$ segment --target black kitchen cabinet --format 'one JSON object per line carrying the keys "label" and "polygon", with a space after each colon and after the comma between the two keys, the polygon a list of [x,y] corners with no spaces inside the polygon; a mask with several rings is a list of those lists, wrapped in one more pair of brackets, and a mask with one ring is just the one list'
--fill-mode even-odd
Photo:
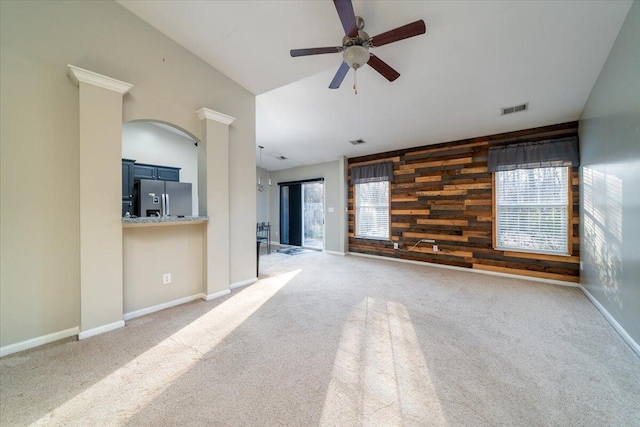
{"label": "black kitchen cabinet", "polygon": [[133,205],[133,201],[124,201],[123,199],[122,204],[122,216],[125,217],[128,211],[129,215],[133,215],[134,214]]}
{"label": "black kitchen cabinet", "polygon": [[147,179],[171,181],[179,182],[180,168],[171,167],[136,163],[133,167],[134,169],[134,180],[143,179]]}
{"label": "black kitchen cabinet", "polygon": [[141,179],[157,179],[157,166],[152,165],[138,164],[134,164],[133,168],[134,172],[134,180]]}
{"label": "black kitchen cabinet", "polygon": [[122,201],[131,201],[133,196],[134,172],[134,166],[135,160],[122,159]]}
{"label": "black kitchen cabinet", "polygon": [[162,180],[179,182],[179,178],[180,170],[179,168],[167,167],[163,167],[157,166],[157,179]]}

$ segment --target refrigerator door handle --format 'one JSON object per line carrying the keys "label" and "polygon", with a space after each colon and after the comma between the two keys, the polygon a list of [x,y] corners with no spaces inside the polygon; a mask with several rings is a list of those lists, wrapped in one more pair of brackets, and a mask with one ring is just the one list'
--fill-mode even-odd
{"label": "refrigerator door handle", "polygon": [[166,211],[166,195],[163,193],[162,195],[161,216],[164,217],[166,216],[165,209]]}
{"label": "refrigerator door handle", "polygon": [[169,216],[170,214],[170,208],[169,195],[167,192],[166,197],[166,216]]}

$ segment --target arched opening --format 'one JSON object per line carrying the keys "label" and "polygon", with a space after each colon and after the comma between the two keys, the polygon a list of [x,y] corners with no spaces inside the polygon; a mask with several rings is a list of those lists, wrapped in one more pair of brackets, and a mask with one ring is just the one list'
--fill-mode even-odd
{"label": "arched opening", "polygon": [[158,192],[158,196],[146,199],[141,195],[149,193],[140,191],[147,180],[151,180],[191,184],[189,200],[185,199],[188,192],[188,185],[180,185],[180,198],[172,198],[172,207],[168,215],[197,216],[199,212],[198,205],[198,150],[197,146],[200,141],[191,133],[170,123],[151,119],[149,120],[134,120],[123,124],[122,131],[123,187],[123,216],[137,216],[141,217],[167,214],[166,206],[160,196],[165,192]]}

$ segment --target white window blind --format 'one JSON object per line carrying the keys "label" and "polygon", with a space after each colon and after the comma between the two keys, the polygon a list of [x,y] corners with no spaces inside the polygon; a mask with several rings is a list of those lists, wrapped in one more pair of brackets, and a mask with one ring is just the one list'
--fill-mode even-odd
{"label": "white window blind", "polygon": [[496,172],[496,241],[497,249],[506,250],[515,250],[564,255],[568,253],[568,167],[563,167],[549,168],[519,169],[508,171]]}
{"label": "white window blind", "polygon": [[389,182],[387,181],[355,184],[356,210],[356,237],[368,238],[389,239]]}

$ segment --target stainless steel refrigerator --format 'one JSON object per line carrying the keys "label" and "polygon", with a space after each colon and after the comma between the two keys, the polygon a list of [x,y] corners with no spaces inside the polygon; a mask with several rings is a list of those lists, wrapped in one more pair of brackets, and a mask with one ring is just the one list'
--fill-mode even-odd
{"label": "stainless steel refrigerator", "polygon": [[180,182],[155,180],[149,180],[141,179],[134,182],[134,211],[136,215],[140,217],[159,216],[192,216],[192,184]]}

